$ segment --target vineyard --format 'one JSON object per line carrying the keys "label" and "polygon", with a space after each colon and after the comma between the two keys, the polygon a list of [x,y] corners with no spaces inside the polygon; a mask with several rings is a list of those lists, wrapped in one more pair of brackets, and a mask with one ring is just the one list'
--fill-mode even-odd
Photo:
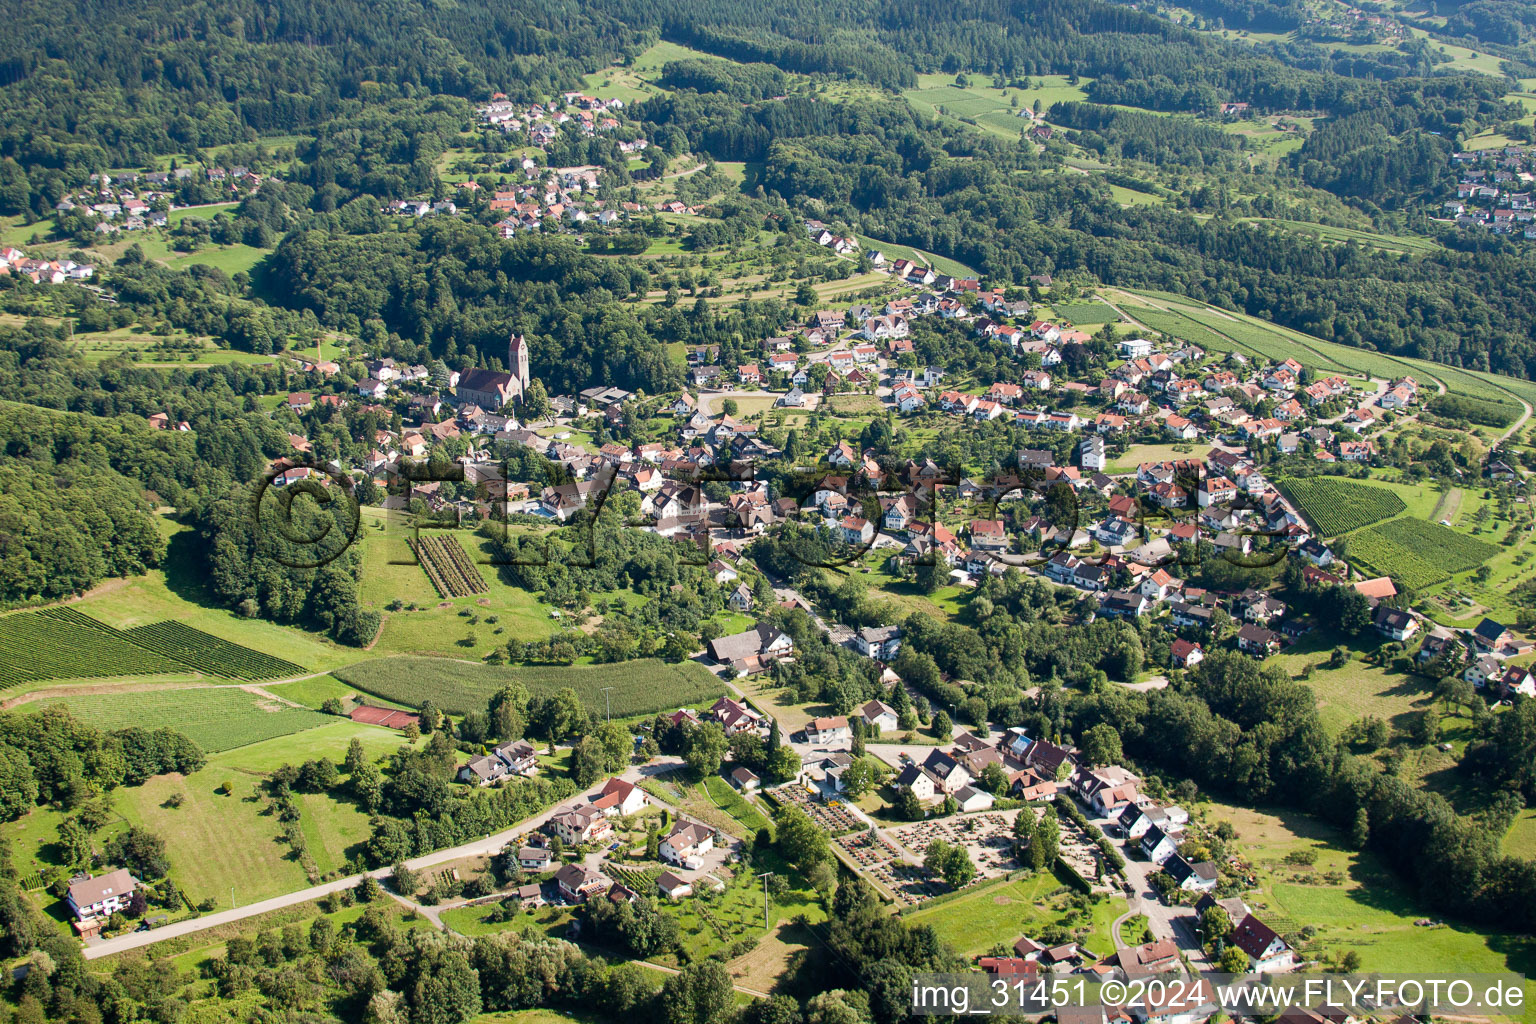
{"label": "vineyard", "polygon": [[175,621],[167,621],[123,630],[125,636],[141,646],[181,662],[207,674],[241,680],[261,680],[302,674],[305,670],[301,666],[225,640]]}
{"label": "vineyard", "polygon": [[628,717],[708,703],[727,692],[725,686],[704,668],[690,661],[674,665],[653,658],[603,665],[500,667],[471,664],[435,658],[397,657],[365,662],[335,671],[334,675],[355,688],[405,706],[418,707],[429,699],[441,710],[454,714],[483,709],[496,690],[510,681],[522,682],[533,696],[548,695],[570,686],[586,707],[601,715],[608,712],[603,687],[611,687],[608,697],[613,717]]}
{"label": "vineyard", "polygon": [[1115,309],[1107,304],[1099,302],[1088,302],[1084,303],[1070,303],[1053,307],[1057,316],[1076,325],[1083,326],[1090,326],[1118,321],[1119,317]]}
{"label": "vineyard", "polygon": [[70,608],[55,608],[0,617],[0,688],[26,682],[125,675],[147,675],[185,672],[185,666],[134,643],[123,634]]}
{"label": "vineyard", "polygon": [[1390,576],[1409,589],[1421,589],[1442,582],[1455,573],[1476,567],[1498,552],[1496,546],[1436,524],[1412,518],[1402,518],[1379,524],[1351,536],[1349,540],[1349,556],[1379,574]]}
{"label": "vineyard", "polygon": [[486,592],[489,588],[479,570],[455,537],[449,535],[423,536],[411,543],[426,574],[442,597],[464,597]]}
{"label": "vineyard", "polygon": [[63,679],[198,672],[232,679],[255,680],[301,674],[304,668],[171,620],[121,631],[65,606],[0,618],[0,688],[22,683]]}
{"label": "vineyard", "polygon": [[66,705],[74,717],[107,731],[136,725],[152,728],[167,727],[185,734],[208,754],[299,732],[338,721],[334,717],[306,709],[296,708],[234,686],[151,690],[146,692],[85,694],[42,701],[40,707]]}
{"label": "vineyard", "polygon": [[1333,477],[1290,478],[1280,483],[1282,489],[1324,536],[1338,536],[1401,514],[1407,508],[1401,498],[1391,490]]}

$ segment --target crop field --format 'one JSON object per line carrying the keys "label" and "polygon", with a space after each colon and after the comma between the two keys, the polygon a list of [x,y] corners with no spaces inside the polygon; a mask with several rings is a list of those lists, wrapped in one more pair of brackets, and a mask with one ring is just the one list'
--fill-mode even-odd
{"label": "crop field", "polygon": [[1407,509],[1401,498],[1391,490],[1331,477],[1288,479],[1279,485],[1324,536],[1337,536],[1401,514]]}
{"label": "crop field", "polygon": [[152,690],[145,692],[84,694],[38,702],[40,706],[67,705],[74,716],[107,731],[135,726],[150,728],[167,727],[185,734],[210,754],[336,722],[334,717],[280,703],[274,699],[231,686]]}
{"label": "crop field", "polygon": [[1480,565],[1498,553],[1498,546],[1428,521],[1410,518],[1403,518],[1372,528],[1398,546],[1411,551],[1451,573],[1465,571]]}
{"label": "crop field", "polygon": [[1133,317],[1154,331],[1196,344],[1209,351],[1220,352],[1236,350],[1252,358],[1264,359],[1264,355],[1255,349],[1218,334],[1206,327],[1178,313],[1144,308],[1135,308],[1129,311]]}
{"label": "crop field", "polygon": [[1402,518],[1382,523],[1351,535],[1349,543],[1350,558],[1383,575],[1389,575],[1406,587],[1417,590],[1432,586],[1449,578],[1451,574],[1473,568],[1499,552],[1496,546],[1428,521],[1410,518]]}
{"label": "crop field", "polygon": [[1401,585],[1416,590],[1426,588],[1445,581],[1450,576],[1444,570],[1391,542],[1372,530],[1365,530],[1350,537],[1349,558],[1368,571],[1381,575],[1389,575]]}
{"label": "crop field", "polygon": [[488,587],[478,568],[471,560],[457,539],[450,535],[424,535],[411,543],[423,569],[442,597],[465,597],[488,591]]}
{"label": "crop field", "polygon": [[304,673],[302,666],[222,639],[176,621],[166,621],[124,630],[123,634],[137,644],[210,675],[243,680],[260,680]]}
{"label": "crop field", "polygon": [[[500,686],[521,681],[533,695],[549,695],[570,686],[589,709],[623,718],[707,703],[726,693],[726,687],[703,667],[691,662],[672,665],[653,658],[603,665],[498,667],[434,658],[398,657],[366,662],[335,671],[336,677],[365,692],[415,708],[427,699],[446,712],[458,714],[481,709]],[[604,687],[612,687],[605,703]]]}
{"label": "crop field", "polygon": [[20,683],[58,679],[181,673],[185,666],[135,643],[123,634],[71,608],[53,608],[0,617],[0,686],[12,686]]}
{"label": "crop field", "polygon": [[1115,322],[1120,318],[1113,308],[1104,303],[1089,302],[1087,303],[1072,303],[1055,306],[1054,310],[1057,316],[1078,325],[1093,325]]}

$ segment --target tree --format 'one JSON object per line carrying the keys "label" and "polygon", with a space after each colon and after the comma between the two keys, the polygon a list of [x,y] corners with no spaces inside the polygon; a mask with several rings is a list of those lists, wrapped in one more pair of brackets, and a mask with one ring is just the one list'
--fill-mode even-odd
{"label": "tree", "polygon": [[397,894],[408,897],[413,895],[420,889],[420,879],[418,873],[402,862],[395,864],[392,870],[391,884]]}
{"label": "tree", "polygon": [[776,845],[786,860],[803,871],[818,863],[831,857],[830,845],[827,833],[821,828],[798,806],[790,804],[780,808],[774,817]]}
{"label": "tree", "polygon": [[934,839],[929,845],[925,854],[924,865],[931,872],[942,877],[951,888],[958,889],[969,883],[976,876],[976,870],[964,845],[952,845],[940,839]]}
{"label": "tree", "polygon": [[910,821],[919,821],[925,817],[925,810],[920,799],[909,786],[903,786],[898,789],[895,807],[898,814],[904,819]]}
{"label": "tree", "polygon": [[953,724],[947,712],[940,710],[933,715],[931,727],[933,734],[943,740],[949,740],[953,733]]}
{"label": "tree", "polygon": [[1413,738],[1421,745],[1429,745],[1438,742],[1440,733],[1440,718],[1439,713],[1433,706],[1423,710],[1414,722],[1413,729]]}
{"label": "tree", "polygon": [[141,879],[157,879],[165,876],[170,866],[165,853],[165,842],[153,832],[138,826],[132,826],[108,841],[105,852],[108,860],[128,868],[132,874]]}
{"label": "tree", "polygon": [[1081,741],[1082,755],[1089,765],[1098,767],[1117,764],[1124,759],[1121,738],[1118,731],[1109,723],[1099,723],[1086,730]]}
{"label": "tree", "polygon": [[917,586],[924,594],[931,594],[948,584],[950,577],[950,566],[940,558],[935,558],[931,563],[920,564],[915,568],[914,578]]}
{"label": "tree", "polygon": [[739,403],[733,398],[727,398],[722,401],[721,406],[722,413],[727,416],[736,416],[739,411]]}
{"label": "tree", "polygon": [[1201,916],[1201,932],[1207,951],[1214,954],[1215,950],[1226,941],[1232,930],[1232,925],[1229,914],[1219,905],[1208,908]]}
{"label": "tree", "polygon": [[1229,945],[1224,950],[1219,960],[1220,972],[1234,974],[1245,974],[1249,968],[1249,960],[1246,954],[1236,946]]}
{"label": "tree", "polygon": [[343,705],[339,698],[331,697],[322,702],[321,711],[332,715],[341,716],[345,714],[345,710]]}
{"label": "tree", "polygon": [[535,421],[547,418],[550,413],[550,405],[547,392],[541,380],[536,378],[531,380],[521,399],[520,418],[527,421]]}
{"label": "tree", "polygon": [[701,779],[718,772],[728,748],[728,742],[720,725],[712,721],[699,726],[690,731],[690,741],[683,759],[696,776]]}
{"label": "tree", "polygon": [[781,745],[770,750],[765,763],[765,769],[770,779],[775,782],[785,782],[794,779],[799,773],[802,763],[799,754],[787,745]]}
{"label": "tree", "polygon": [[551,743],[557,743],[580,732],[588,721],[587,713],[574,689],[566,686],[550,697],[534,699],[529,706],[529,716],[535,730],[548,738]]}
{"label": "tree", "polygon": [[877,781],[875,770],[867,758],[858,757],[845,769],[842,779],[845,791],[851,798],[856,799],[860,797],[870,790]]}
{"label": "tree", "polygon": [[1001,795],[1005,793],[1009,784],[1008,772],[998,763],[992,761],[983,768],[978,780],[981,788],[995,795]]}
{"label": "tree", "polygon": [[713,959],[685,966],[679,974],[670,976],[664,984],[658,1003],[663,1020],[668,1024],[713,1024],[730,1019],[735,1009],[735,994],[730,975],[722,964]]}

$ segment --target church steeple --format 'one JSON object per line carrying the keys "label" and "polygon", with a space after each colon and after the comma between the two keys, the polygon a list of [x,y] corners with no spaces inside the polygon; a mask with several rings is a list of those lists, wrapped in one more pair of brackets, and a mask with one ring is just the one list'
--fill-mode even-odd
{"label": "church steeple", "polygon": [[516,381],[515,388],[516,395],[520,400],[530,384],[529,345],[523,335],[513,333],[510,338],[509,346],[508,369]]}

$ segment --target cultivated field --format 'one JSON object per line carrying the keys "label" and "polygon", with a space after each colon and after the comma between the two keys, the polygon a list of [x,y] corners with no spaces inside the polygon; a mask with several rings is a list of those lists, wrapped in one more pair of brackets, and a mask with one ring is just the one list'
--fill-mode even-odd
{"label": "cultivated field", "polygon": [[533,695],[548,695],[570,686],[588,708],[604,714],[611,707],[605,701],[604,687],[611,687],[609,699],[614,717],[628,717],[693,705],[707,704],[727,692],[725,685],[701,666],[691,662],[672,665],[652,658],[605,665],[498,667],[431,658],[398,657],[360,663],[335,672],[336,677],[365,692],[414,707],[429,699],[445,712],[459,714],[482,708],[499,687],[515,680],[525,685]]}
{"label": "cultivated field", "polygon": [[1280,486],[1324,536],[1337,536],[1404,513],[1406,507],[1401,498],[1391,490],[1333,477],[1293,478],[1280,482]]}
{"label": "cultivated field", "polygon": [[139,645],[176,660],[207,674],[233,679],[260,680],[300,674],[304,671],[300,665],[224,640],[174,620],[124,630],[123,634]]}
{"label": "cultivated field", "polygon": [[187,667],[135,643],[125,635],[69,608],[56,608],[35,612],[14,614],[0,618],[0,688],[35,681],[129,675],[174,674],[184,672]]}
{"label": "cultivated field", "polygon": [[1389,575],[1405,586],[1417,590],[1445,581],[1453,574],[1474,568],[1500,552],[1498,547],[1435,523],[1406,517],[1379,524],[1351,535],[1349,541],[1349,556],[1381,575]]}

